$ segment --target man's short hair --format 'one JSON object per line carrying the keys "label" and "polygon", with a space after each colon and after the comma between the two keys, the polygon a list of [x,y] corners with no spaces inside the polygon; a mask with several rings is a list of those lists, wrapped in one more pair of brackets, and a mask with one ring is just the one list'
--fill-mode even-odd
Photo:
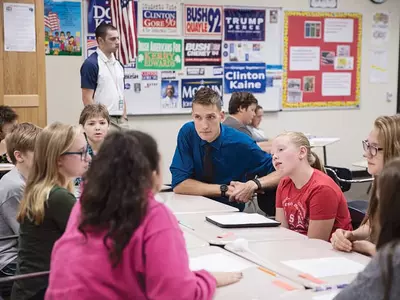
{"label": "man's short hair", "polygon": [[92,118],[104,118],[110,125],[110,118],[109,113],[106,107],[102,104],[90,104],[85,106],[80,115],[79,122],[80,125],[84,126],[87,121]]}
{"label": "man's short hair", "polygon": [[205,87],[198,89],[193,98],[192,105],[197,104],[205,106],[216,105],[219,111],[222,107],[221,103],[221,99],[220,95],[216,91],[211,88]]}
{"label": "man's short hair", "polygon": [[232,93],[231,98],[229,102],[229,106],[228,110],[229,114],[235,114],[239,112],[240,108],[245,109],[246,109],[253,104],[258,104],[257,100],[252,93],[244,92],[236,92]]}
{"label": "man's short hair", "polygon": [[104,22],[103,22],[96,28],[95,33],[96,39],[97,41],[100,36],[103,39],[105,39],[107,35],[108,31],[117,31],[117,28],[110,24],[108,24]]}
{"label": "man's short hair", "polygon": [[12,123],[18,119],[18,116],[14,109],[9,106],[4,105],[0,105],[0,132],[1,130],[3,125],[8,123]]}
{"label": "man's short hair", "polygon": [[9,157],[13,164],[16,164],[16,159],[14,153],[15,151],[19,151],[23,153],[30,151],[34,151],[36,139],[38,135],[42,130],[42,129],[31,123],[26,122],[14,125],[10,133],[7,135],[5,140],[6,142],[7,153]]}

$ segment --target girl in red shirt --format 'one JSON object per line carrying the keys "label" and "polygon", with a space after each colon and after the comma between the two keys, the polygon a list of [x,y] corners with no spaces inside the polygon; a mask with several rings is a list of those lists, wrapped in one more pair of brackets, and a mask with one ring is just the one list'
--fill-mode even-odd
{"label": "girl in red shirt", "polygon": [[317,155],[311,151],[311,147],[308,139],[304,134],[297,132],[286,132],[275,138],[272,144],[272,151],[274,167],[283,176],[278,187],[276,197],[276,220],[282,223],[282,226],[306,235],[310,238],[322,239],[328,241],[332,233],[339,228],[346,230],[352,229],[350,216],[346,200],[343,193],[340,188],[329,176],[325,174],[324,170]]}

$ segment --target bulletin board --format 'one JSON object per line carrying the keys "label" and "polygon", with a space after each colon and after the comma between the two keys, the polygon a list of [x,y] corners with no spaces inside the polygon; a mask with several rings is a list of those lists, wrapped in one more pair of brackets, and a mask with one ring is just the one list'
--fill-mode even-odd
{"label": "bulletin board", "polygon": [[[137,21],[138,53],[135,61],[125,66],[125,98],[129,115],[186,114],[190,113],[194,94],[200,87],[209,87],[218,92],[223,100],[223,108],[227,111],[231,94],[236,91],[245,91],[252,92],[266,111],[279,111],[281,107],[283,69],[282,65],[283,55],[283,12],[281,8],[253,7],[187,3],[167,1],[141,0],[135,3]],[[110,22],[109,13],[109,0],[87,0],[86,5],[86,46],[88,56],[97,48],[94,37],[94,28],[102,22]]]}
{"label": "bulletin board", "polygon": [[362,15],[357,13],[341,13],[286,11],[284,18],[284,44],[282,109],[343,108],[358,108],[360,103],[361,46],[362,32]]}

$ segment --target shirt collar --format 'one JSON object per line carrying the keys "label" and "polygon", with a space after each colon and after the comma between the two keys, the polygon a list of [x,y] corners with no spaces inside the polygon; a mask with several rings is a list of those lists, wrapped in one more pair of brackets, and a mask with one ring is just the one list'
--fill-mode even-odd
{"label": "shirt collar", "polygon": [[114,64],[116,61],[115,57],[113,53],[112,52],[110,60],[99,48],[98,48],[97,47],[96,51],[98,55],[101,59],[103,61],[106,63],[108,63],[108,62],[112,64]]}
{"label": "shirt collar", "polygon": [[222,142],[224,140],[225,130],[224,125],[220,124],[220,134],[213,142],[209,143],[206,141],[201,139],[201,146],[203,146],[207,144],[209,144],[214,148],[218,150],[221,148]]}

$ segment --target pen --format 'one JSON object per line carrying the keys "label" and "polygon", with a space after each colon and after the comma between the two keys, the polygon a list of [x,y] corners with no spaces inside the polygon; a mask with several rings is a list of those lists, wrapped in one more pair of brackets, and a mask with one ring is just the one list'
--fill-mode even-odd
{"label": "pen", "polygon": [[195,229],[192,229],[194,228],[187,226],[189,225],[184,224],[180,221],[178,221],[179,224],[191,230],[195,231]]}
{"label": "pen", "polygon": [[275,273],[267,269],[262,267],[258,267],[258,269],[275,277],[277,276]]}
{"label": "pen", "polygon": [[327,291],[333,290],[342,289],[348,286],[348,284],[337,284],[339,285],[322,286],[313,288],[313,290],[314,292]]}

